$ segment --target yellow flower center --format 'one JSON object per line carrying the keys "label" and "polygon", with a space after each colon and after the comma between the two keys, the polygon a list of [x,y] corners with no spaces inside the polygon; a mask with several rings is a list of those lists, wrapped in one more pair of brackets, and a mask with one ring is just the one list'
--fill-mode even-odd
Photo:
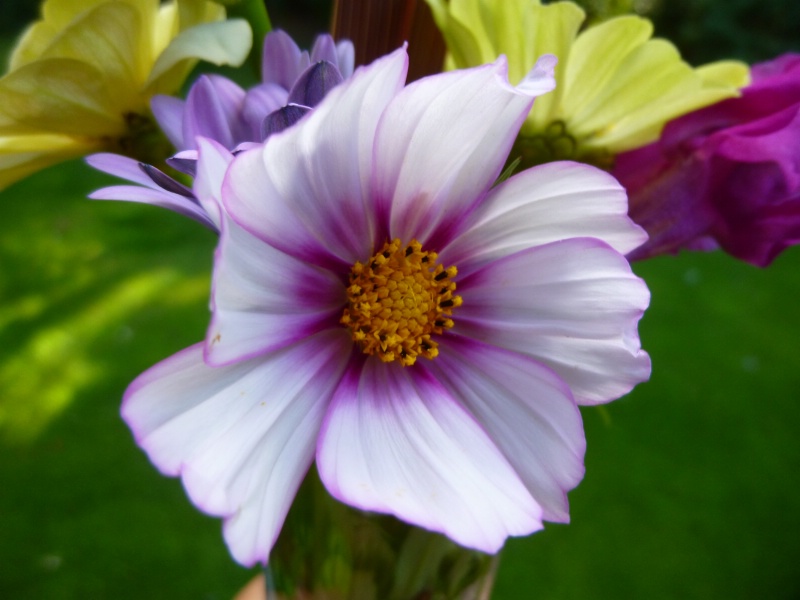
{"label": "yellow flower center", "polygon": [[445,268],[436,261],[437,253],[424,251],[420,243],[413,239],[404,247],[398,238],[386,243],[365,265],[357,261],[351,270],[347,292],[348,303],[340,320],[350,331],[353,339],[366,355],[377,355],[384,363],[398,360],[405,366],[413,365],[419,355],[433,360],[438,354],[438,343],[430,337],[452,327],[452,309],[462,304],[462,297],[453,295],[457,285],[452,279],[457,273],[456,266]]}

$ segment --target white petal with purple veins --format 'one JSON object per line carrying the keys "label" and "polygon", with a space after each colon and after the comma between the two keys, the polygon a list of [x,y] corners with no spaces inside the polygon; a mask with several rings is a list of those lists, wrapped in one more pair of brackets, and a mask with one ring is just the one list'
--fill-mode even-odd
{"label": "white petal with purple veins", "polygon": [[335,497],[360,509],[389,513],[413,524],[444,533],[460,544],[488,552],[497,552],[509,535],[523,535],[541,529],[541,510],[506,459],[478,424],[451,394],[424,369],[417,366],[405,368],[368,359],[360,371],[351,367],[343,378],[330,406],[321,433],[317,454],[317,466],[323,482]]}
{"label": "white petal with purple veins", "polygon": [[212,297],[213,315],[206,338],[206,360],[213,365],[223,365],[277,349],[307,337],[326,327],[336,327],[345,303],[344,286],[341,280],[331,273],[302,262],[271,247],[227,219],[222,232],[215,262]]}
{"label": "white petal with purple veins", "polygon": [[543,518],[550,521],[569,522],[567,492],[575,487],[583,477],[585,441],[580,413],[568,387],[554,372],[525,356],[483,344],[458,336],[443,336],[440,342],[440,352],[429,368],[440,382],[465,406],[499,448],[525,484],[533,497],[543,507]]}
{"label": "white petal with purple veins", "polygon": [[348,357],[349,341],[340,331],[335,331],[310,338],[293,347],[257,360],[219,368],[208,367],[202,360],[202,345],[195,345],[158,364],[137,378],[128,389],[122,409],[123,416],[152,461],[167,475],[180,475],[191,499],[203,511],[226,518],[225,537],[233,555],[240,563],[247,565],[266,560],[299,485],[313,458],[316,438],[327,402],[336,386]]}
{"label": "white petal with purple veins", "polygon": [[[380,213],[390,215],[390,236],[406,240],[416,237],[424,246],[430,240],[439,249],[452,236],[458,225],[499,175],[512,144],[533,102],[533,95],[516,90],[508,83],[506,60],[502,56],[496,63],[472,69],[450,72],[422,79],[409,85],[391,102],[381,119],[374,146],[376,152],[373,193],[379,203]],[[549,83],[553,78],[538,74]]]}
{"label": "white petal with purple veins", "polygon": [[475,213],[468,230],[460,236],[441,253],[442,260],[458,265],[460,273],[466,274],[478,266],[526,248],[575,237],[594,237],[604,241],[621,253],[626,254],[648,239],[646,233],[627,216],[627,194],[617,181],[607,173],[590,166],[571,162],[555,162],[528,169],[512,177],[492,190]]}
{"label": "white petal with purple veins", "polygon": [[591,404],[613,400],[650,376],[650,358],[640,347],[637,324],[649,302],[649,292],[644,282],[633,274],[625,258],[599,240],[587,238],[576,238],[529,249],[488,264],[481,269],[459,281],[458,290],[464,301],[458,310],[454,332],[498,346],[527,354],[551,368],[567,383],[579,404]]}

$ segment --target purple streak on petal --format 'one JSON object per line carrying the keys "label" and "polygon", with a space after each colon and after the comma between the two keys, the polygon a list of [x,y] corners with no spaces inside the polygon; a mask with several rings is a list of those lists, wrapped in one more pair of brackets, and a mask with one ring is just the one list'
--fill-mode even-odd
{"label": "purple streak on petal", "polygon": [[291,104],[281,108],[271,113],[264,119],[261,130],[261,139],[265,141],[269,136],[282,131],[290,127],[296,123],[311,110],[311,108],[295,104]]}
{"label": "purple streak on petal", "polygon": [[299,104],[304,106],[313,107],[317,106],[330,90],[340,84],[344,80],[335,65],[326,61],[322,61],[313,64],[305,70],[295,83],[290,92],[288,102],[290,104]]}
{"label": "purple streak on petal", "polygon": [[443,533],[460,544],[487,552],[496,552],[509,535],[525,535],[541,528],[541,510],[508,462],[480,425],[463,408],[459,398],[453,396],[421,365],[405,368],[369,357],[364,361],[362,371],[354,363],[345,375],[332,400],[320,434],[317,453],[318,470],[327,489],[337,498],[360,509],[392,514],[415,525]]}
{"label": "purple streak on petal", "polygon": [[372,169],[376,127],[385,106],[402,86],[407,66],[407,54],[401,49],[360,69],[349,79],[333,90],[317,108],[293,127],[269,138],[262,149],[240,154],[232,164],[225,182],[224,202],[229,213],[240,225],[267,243],[301,260],[336,271],[344,276],[357,260],[366,260],[373,252],[373,246],[380,234],[375,227],[373,198],[369,196],[368,183]]}
{"label": "purple streak on petal", "polygon": [[427,364],[428,368],[459,402],[472,414],[516,471],[532,496],[543,507],[543,518],[550,521],[569,522],[569,511],[566,492],[574,488],[582,479],[584,471],[585,440],[580,413],[568,386],[551,370],[525,356],[454,335],[441,336],[439,357]]}
{"label": "purple streak on petal", "polygon": [[453,71],[425,78],[410,84],[392,100],[381,119],[375,140],[375,165],[372,181],[373,196],[377,199],[379,214],[389,214],[389,236],[405,240],[415,238],[428,247],[440,249],[458,233],[468,215],[481,200],[499,175],[514,139],[533,102],[531,96],[512,87],[506,79],[507,67],[502,56],[496,63],[472,69]]}
{"label": "purple streak on petal", "polygon": [[139,162],[138,166],[156,185],[165,190],[185,197],[193,201],[197,201],[191,189],[175,180],[151,165]]}
{"label": "purple streak on petal", "polygon": [[185,101],[174,97],[162,95],[156,95],[151,100],[151,109],[158,124],[175,148],[180,149],[184,148],[183,125],[183,118],[185,107]]}
{"label": "purple streak on petal", "polygon": [[235,559],[248,567],[258,562],[265,563],[298,487],[312,461],[318,431],[327,405],[349,357],[349,342],[335,331],[313,337],[293,347],[260,359],[217,368],[207,366],[202,359],[202,344],[197,344],[165,360],[139,376],[126,390],[122,413],[141,447],[164,474],[181,477],[192,502],[205,512],[225,518],[224,536]]}
{"label": "purple streak on petal", "polygon": [[644,282],[633,274],[625,258],[600,240],[589,238],[574,238],[528,249],[489,263],[471,275],[458,280],[458,291],[464,301],[456,314],[453,332],[529,356],[553,369],[569,386],[579,404],[595,404],[616,399],[650,377],[650,358],[641,348],[637,325],[649,303],[649,292]]}
{"label": "purple streak on petal", "polygon": [[344,333],[344,329],[338,324],[346,302],[342,280],[329,271],[316,268],[275,249],[249,233],[229,219],[224,219],[219,248],[216,253],[212,290],[213,317],[206,337],[206,361],[212,365],[219,366],[242,360],[292,344],[321,330],[333,328]]}
{"label": "purple streak on petal", "polygon": [[249,141],[262,141],[261,134],[261,128],[265,116],[287,104],[288,94],[286,90],[275,84],[269,83],[259,85],[247,91],[242,110],[242,117],[247,124],[249,131]]}
{"label": "purple streak on petal", "polygon": [[205,75],[200,77],[190,90],[187,99],[183,125],[183,139],[188,148],[196,148],[194,140],[198,136],[214,139],[227,148],[232,148],[246,137],[246,128],[241,115],[245,94],[244,90],[232,81],[218,75]]}
{"label": "purple streak on petal", "polygon": [[292,86],[299,75],[308,65],[308,58],[307,53],[303,53],[288,34],[281,30],[272,30],[265,38],[263,49],[262,68],[262,82],[267,83],[274,83],[288,91]]}

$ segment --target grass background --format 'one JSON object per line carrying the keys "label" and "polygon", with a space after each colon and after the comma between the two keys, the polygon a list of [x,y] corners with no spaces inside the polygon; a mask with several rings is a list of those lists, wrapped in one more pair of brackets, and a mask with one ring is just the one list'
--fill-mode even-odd
{"label": "grass background", "polygon": [[[53,599],[230,598],[253,574],[232,563],[221,540],[220,523],[193,510],[177,481],[161,477],[139,451],[118,415],[119,399],[130,380],[153,363],[202,338],[208,320],[207,297],[214,236],[187,219],[150,207],[85,200],[86,193],[110,180],[75,161],[52,168],[0,193],[0,542],[0,598]],[[796,480],[800,465],[800,361],[797,348],[800,329],[800,248],[787,251],[769,268],[761,271],[718,253],[664,257],[635,265],[652,290],[653,302],[640,327],[643,344],[653,357],[653,379],[610,406],[583,410],[588,441],[587,477],[571,495],[573,523],[507,543],[493,599],[800,598],[800,492]],[[762,25],[742,39],[743,47],[697,43],[697,26],[713,32],[703,14],[747,15],[742,3],[696,2],[681,34],[680,19],[658,21],[701,60],[723,57],[722,51],[752,60],[765,59],[779,40],[778,52],[793,46],[778,17],[773,33]]]}

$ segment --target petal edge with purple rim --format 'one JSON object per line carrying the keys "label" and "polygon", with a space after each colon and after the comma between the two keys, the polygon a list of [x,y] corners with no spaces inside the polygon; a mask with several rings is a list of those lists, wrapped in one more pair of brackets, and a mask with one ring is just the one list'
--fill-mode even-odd
{"label": "petal edge with purple rim", "polygon": [[[389,237],[407,241],[413,238],[435,249],[440,249],[458,230],[459,225],[498,177],[519,129],[533,104],[533,96],[508,84],[506,59],[502,56],[496,63],[475,68],[448,72],[424,78],[410,84],[392,100],[381,118],[375,142],[375,166],[372,182],[373,194],[379,204],[379,214],[388,216]],[[538,87],[532,83],[528,87],[535,92],[546,91],[553,77],[537,64],[535,78],[544,79],[546,84]]]}
{"label": "petal edge with purple rim", "polygon": [[568,387],[554,372],[526,356],[453,335],[440,338],[439,356],[427,367],[477,420],[517,473],[533,497],[542,507],[545,521],[569,522],[569,511],[566,493],[580,482],[584,473],[585,440],[580,413]]}
{"label": "petal edge with purple rim", "polygon": [[407,66],[407,54],[401,49],[357,70],[352,77],[331,91],[312,113],[294,126],[269,138],[262,149],[240,155],[232,164],[225,182],[224,200],[228,211],[237,223],[271,245],[299,259],[344,273],[357,261],[369,259],[376,241],[372,201],[368,194],[368,180],[371,172],[377,122],[385,106],[402,86]]}
{"label": "petal edge with purple rim", "polygon": [[350,367],[343,377],[327,412],[318,443],[317,464],[321,479],[331,494],[342,501],[361,509],[392,514],[410,523],[443,533],[462,545],[488,552],[497,552],[509,535],[523,535],[541,529],[541,509],[501,453],[478,424],[429,372],[416,366],[406,368],[369,358],[362,362],[363,369]]}
{"label": "petal edge with purple rim", "polygon": [[343,282],[329,271],[306,264],[266,244],[226,218],[215,257],[215,265],[212,286],[212,306],[213,314],[206,337],[205,359],[209,365],[220,366],[247,359],[299,341],[327,327],[333,327],[344,332],[337,324],[346,301]]}
{"label": "petal edge with purple rim", "polygon": [[638,322],[649,303],[649,292],[644,282],[633,274],[626,259],[601,241],[593,238],[575,238],[528,249],[490,263],[457,283],[463,304],[454,315],[454,333],[527,355],[549,367],[570,387],[579,405],[607,402],[619,397],[649,378],[651,365],[649,357],[641,348],[637,328]]}
{"label": "petal edge with purple rim", "polygon": [[313,459],[316,439],[326,406],[349,357],[349,341],[337,331],[317,335],[293,347],[254,361],[241,362],[229,367],[213,368],[202,363],[202,344],[190,347],[151,368],[133,382],[126,393],[122,411],[124,418],[155,465],[166,475],[180,475],[192,502],[205,512],[225,518],[224,536],[235,559],[246,566],[266,561],[299,485]]}
{"label": "petal edge with purple rim", "polygon": [[458,266],[460,274],[466,275],[481,265],[530,247],[575,237],[593,237],[603,241],[622,254],[626,254],[647,240],[647,233],[629,218],[627,196],[621,185],[608,173],[587,165],[565,161],[545,164],[525,170],[492,189],[471,220],[467,229],[441,253],[441,260]]}

